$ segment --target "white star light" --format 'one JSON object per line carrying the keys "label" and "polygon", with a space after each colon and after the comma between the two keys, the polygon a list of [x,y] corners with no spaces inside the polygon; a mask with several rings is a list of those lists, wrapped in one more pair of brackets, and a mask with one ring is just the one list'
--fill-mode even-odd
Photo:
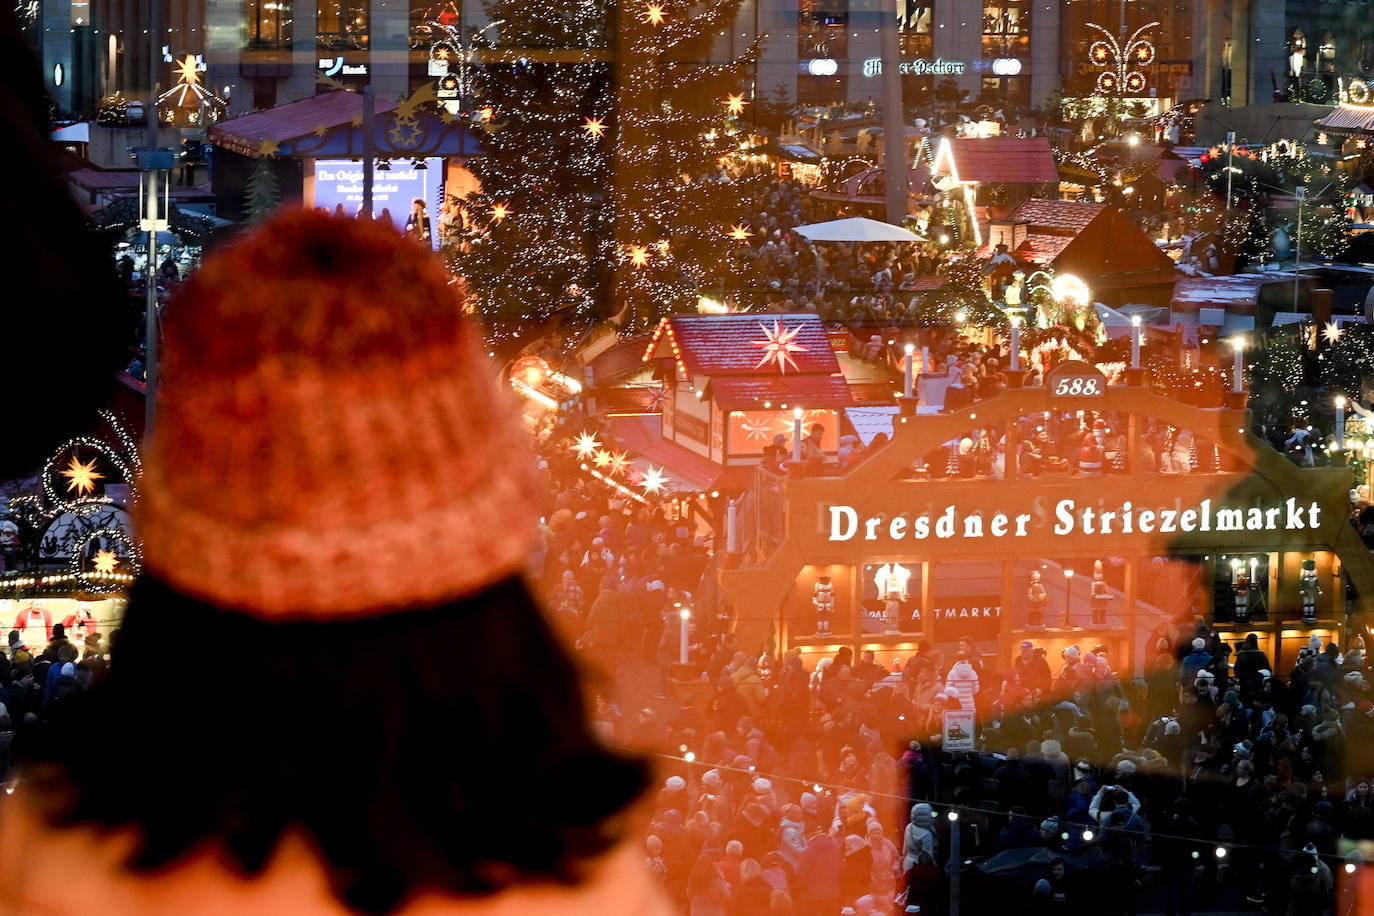
{"label": "white star light", "polygon": [[656,495],[662,492],[668,481],[662,470],[649,464],[641,477],[639,484],[647,494]]}
{"label": "white star light", "polygon": [[762,348],[764,354],[754,368],[760,368],[771,362],[776,362],[779,371],[785,373],[789,364],[799,372],[799,366],[792,357],[793,352],[807,352],[808,348],[795,343],[795,338],[800,334],[801,326],[789,330],[783,329],[779,321],[775,320],[771,329],[760,322],[760,327],[765,336],[764,340],[751,341],[751,345]]}
{"label": "white star light", "polygon": [[1336,322],[1332,321],[1325,324],[1322,332],[1324,338],[1328,343],[1333,344],[1339,340],[1342,332],[1340,327]]}
{"label": "white star light", "polygon": [[587,432],[582,432],[576,439],[572,447],[579,459],[586,459],[593,456],[601,444],[596,438],[594,434]]}

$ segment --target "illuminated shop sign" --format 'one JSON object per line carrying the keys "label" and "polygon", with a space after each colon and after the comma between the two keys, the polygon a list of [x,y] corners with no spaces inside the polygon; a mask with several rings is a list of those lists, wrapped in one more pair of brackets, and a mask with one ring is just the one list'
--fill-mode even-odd
{"label": "illuminated shop sign", "polygon": [[1209,498],[1194,508],[1139,508],[1128,500],[1112,511],[1080,505],[1073,499],[1059,500],[1051,512],[1020,513],[986,512],[962,513],[953,505],[940,511],[916,515],[886,513],[862,518],[852,506],[828,505],[829,542],[894,540],[1023,538],[1036,534],[1066,535],[1163,534],[1206,532],[1300,531],[1317,529],[1321,523],[1322,507],[1315,501],[1303,505],[1294,497],[1277,506],[1216,507]]}
{"label": "illuminated shop sign", "polygon": [[[968,68],[965,61],[948,61],[941,58],[937,58],[933,60],[925,59],[903,60],[900,65],[900,72],[905,75],[963,75]],[[863,76],[872,78],[881,75],[883,66],[881,58],[869,58],[863,62]]]}

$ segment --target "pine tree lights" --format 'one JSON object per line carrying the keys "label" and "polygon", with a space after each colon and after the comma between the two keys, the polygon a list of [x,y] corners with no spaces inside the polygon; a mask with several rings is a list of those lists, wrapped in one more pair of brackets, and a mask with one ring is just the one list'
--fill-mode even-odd
{"label": "pine tree lights", "polygon": [[[618,118],[612,199],[616,240],[623,255],[614,282],[613,304],[626,326],[645,327],[667,312],[695,308],[698,289],[728,275],[732,245],[722,233],[722,219],[738,218],[755,192],[756,180],[745,178],[721,180],[723,159],[739,151],[748,115],[742,79],[758,55],[757,41],[736,59],[709,65],[719,30],[731,28],[741,0],[709,0],[691,5],[662,3],[663,20],[622,16],[615,54],[627,64],[618,70],[616,110]],[[636,246],[647,248],[650,256],[644,264],[630,264],[623,254]]]}
{"label": "pine tree lights", "polygon": [[584,318],[618,316],[626,325],[643,326],[666,312],[695,307],[698,287],[727,274],[732,242],[721,230],[721,220],[742,216],[754,182],[722,177],[722,161],[741,146],[743,124],[722,102],[741,93],[742,75],[756,56],[756,47],[723,64],[705,64],[720,29],[730,24],[740,0],[709,0],[695,5],[581,0],[560,8],[561,16],[517,0],[487,0],[487,16],[501,26],[481,37],[493,44],[475,76],[476,106],[495,109],[481,141],[486,154],[470,162],[483,189],[464,201],[475,238],[467,248],[450,255],[497,336],[519,336],[558,313]]}

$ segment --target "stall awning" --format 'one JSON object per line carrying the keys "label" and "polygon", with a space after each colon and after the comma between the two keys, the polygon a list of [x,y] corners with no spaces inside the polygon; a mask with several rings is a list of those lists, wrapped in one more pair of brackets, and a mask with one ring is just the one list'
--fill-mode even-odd
{"label": "stall awning", "polygon": [[668,480],[670,491],[674,493],[708,492],[713,489],[736,491],[746,486],[753,480],[754,466],[723,466],[703,456],[663,438],[661,434],[661,420],[657,417],[617,417],[609,420],[606,426],[610,435],[632,454],[634,465],[643,471],[648,464],[661,469]]}
{"label": "stall awning", "polygon": [[1340,105],[1315,123],[1319,128],[1329,132],[1349,134],[1374,134],[1374,107]]}
{"label": "stall awning", "polygon": [[[210,128],[208,135],[211,144],[251,158],[270,155],[298,158],[361,158],[367,145],[362,129],[363,99],[361,93],[339,90],[218,123]],[[408,107],[378,99],[374,108],[377,114],[372,146],[376,157],[408,159],[470,155],[478,152],[477,140],[463,121],[442,115],[429,106]]]}
{"label": "stall awning", "polygon": [[707,392],[721,410],[747,410],[762,409],[765,403],[813,409],[849,406],[853,401],[848,384],[840,377],[816,375],[795,375],[771,377],[724,377],[712,379]]}

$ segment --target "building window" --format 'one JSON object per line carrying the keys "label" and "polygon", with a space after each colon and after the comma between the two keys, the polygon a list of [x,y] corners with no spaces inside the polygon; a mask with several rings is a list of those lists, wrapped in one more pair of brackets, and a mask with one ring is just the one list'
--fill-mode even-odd
{"label": "building window", "polygon": [[985,6],[983,12],[983,25],[982,48],[984,58],[992,58],[1020,56],[1029,51],[1030,5],[1024,0],[1003,0],[995,5]]}
{"label": "building window", "polygon": [[317,45],[319,50],[347,51],[364,50],[368,47],[368,19],[369,7],[368,0],[326,0],[318,6],[317,33]]}
{"label": "building window", "polygon": [[292,0],[248,0],[246,8],[247,32],[247,43],[249,48],[289,48],[292,40]]}
{"label": "building window", "polygon": [[899,0],[898,7],[900,54],[904,60],[925,59],[933,56],[932,27],[934,7],[928,0],[920,4],[909,0]]}

